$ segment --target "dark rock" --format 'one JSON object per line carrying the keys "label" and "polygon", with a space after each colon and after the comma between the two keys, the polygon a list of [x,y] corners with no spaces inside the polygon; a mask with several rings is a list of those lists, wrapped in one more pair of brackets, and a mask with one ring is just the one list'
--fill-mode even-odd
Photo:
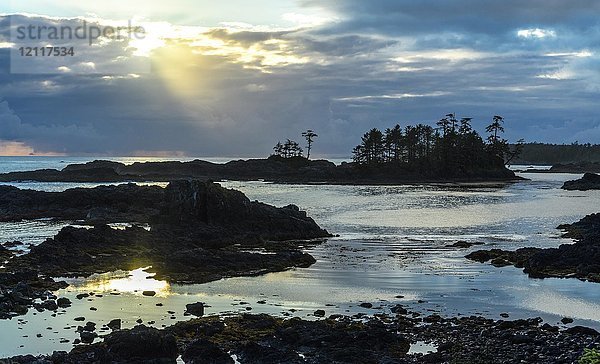
{"label": "dark rock", "polygon": [[575,326],[565,330],[565,332],[573,335],[577,335],[596,336],[600,336],[600,333],[594,329],[580,326]]}
{"label": "dark rock", "polygon": [[76,321],[85,321],[85,317],[77,317],[73,319]]}
{"label": "dark rock", "polygon": [[174,361],[178,355],[177,343],[173,336],[165,332],[152,328],[141,325],[129,330],[116,331],[106,337],[104,343],[114,360],[144,361],[150,359],[154,360],[165,359]]}
{"label": "dark rock", "polygon": [[230,355],[223,350],[217,345],[205,339],[198,339],[187,345],[182,355],[182,358],[185,363],[198,364],[233,364],[234,362]]}
{"label": "dark rock", "polygon": [[121,319],[112,319],[107,325],[110,329],[114,331],[115,330],[120,330],[121,328]]}
{"label": "dark rock", "polygon": [[600,175],[593,173],[585,173],[583,177],[578,180],[568,181],[563,184],[562,189],[569,190],[578,190],[583,191],[592,190],[596,190],[600,189]]}
{"label": "dark rock", "polygon": [[85,326],[83,327],[83,331],[94,332],[96,329],[96,324],[93,322],[87,322]]}
{"label": "dark rock", "polygon": [[447,245],[447,247],[461,248],[462,249],[469,248],[476,245],[484,245],[484,243],[480,242],[471,242],[463,241],[459,241],[453,244]]}
{"label": "dark rock", "polygon": [[87,331],[82,331],[80,334],[80,338],[82,343],[86,344],[90,344],[97,338],[97,334],[93,332]]}
{"label": "dark rock", "polygon": [[578,240],[575,244],[564,244],[557,248],[541,249],[537,248],[522,248],[515,251],[505,251],[498,249],[482,250],[471,253],[466,258],[480,262],[491,260],[493,265],[500,266],[511,264],[519,268],[524,268],[524,272],[533,278],[559,277],[564,278],[577,278],[593,282],[600,282],[600,214],[592,214],[573,224],[559,226],[560,229],[566,230],[565,236]]}
{"label": "dark rock", "polygon": [[359,305],[359,306],[363,308],[367,308],[369,309],[373,307],[373,304],[365,302],[364,302]]}
{"label": "dark rock", "polygon": [[203,316],[205,312],[205,305],[202,301],[197,303],[189,304],[186,305],[186,312],[192,315],[199,317]]}
{"label": "dark rock", "polygon": [[404,315],[408,314],[408,312],[405,308],[398,304],[398,305],[395,306],[391,308],[391,312],[397,314]]}
{"label": "dark rock", "polygon": [[314,311],[313,315],[317,317],[324,317],[325,315],[326,314],[324,310],[318,310]]}
{"label": "dark rock", "polygon": [[561,322],[564,324],[569,324],[574,322],[575,321],[571,318],[565,317],[561,319]]}
{"label": "dark rock", "polygon": [[58,306],[58,307],[63,308],[71,307],[72,303],[69,298],[63,297],[59,297],[56,302]]}
{"label": "dark rock", "polygon": [[142,292],[143,296],[146,296],[151,297],[156,295],[156,292],[154,291],[144,291]]}

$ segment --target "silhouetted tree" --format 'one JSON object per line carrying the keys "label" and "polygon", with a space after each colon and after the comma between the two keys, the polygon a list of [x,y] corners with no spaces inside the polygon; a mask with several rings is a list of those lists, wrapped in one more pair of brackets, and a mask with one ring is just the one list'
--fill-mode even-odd
{"label": "silhouetted tree", "polygon": [[285,143],[278,142],[274,148],[274,154],[283,158],[287,158],[296,157],[302,156],[303,151],[297,142],[287,139]]}
{"label": "silhouetted tree", "polygon": [[305,138],[307,142],[307,159],[310,159],[310,155],[314,138],[318,137],[318,136],[314,131],[309,129],[305,132],[302,133],[302,136],[305,137]]}
{"label": "silhouetted tree", "polygon": [[283,145],[280,141],[273,147],[274,153],[275,155],[283,157],[283,153],[284,153],[283,149]]}
{"label": "silhouetted tree", "polygon": [[386,152],[386,158],[388,161],[392,161],[396,163],[401,162],[403,157],[403,135],[401,127],[397,124],[394,128],[390,129],[391,128],[386,129],[384,139],[385,146]]}
{"label": "silhouetted tree", "polygon": [[488,143],[488,147],[491,153],[499,157],[504,161],[506,153],[508,150],[508,141],[500,137],[500,134],[504,132],[505,130],[503,126],[504,120],[502,116],[497,115],[493,117],[492,123],[486,127],[486,132],[490,133],[487,139]]}

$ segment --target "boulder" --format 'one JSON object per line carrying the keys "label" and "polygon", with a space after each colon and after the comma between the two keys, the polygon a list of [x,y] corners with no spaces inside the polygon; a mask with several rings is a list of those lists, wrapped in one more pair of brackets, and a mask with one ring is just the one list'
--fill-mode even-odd
{"label": "boulder", "polygon": [[203,316],[205,312],[205,305],[202,301],[197,303],[189,304],[186,305],[186,312],[192,315],[199,317]]}

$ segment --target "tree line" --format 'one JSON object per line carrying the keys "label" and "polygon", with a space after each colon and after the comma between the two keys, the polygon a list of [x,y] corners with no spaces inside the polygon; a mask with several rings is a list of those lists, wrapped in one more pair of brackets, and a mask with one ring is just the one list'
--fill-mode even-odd
{"label": "tree line", "polygon": [[563,145],[540,143],[527,143],[522,146],[522,153],[515,159],[514,163],[529,164],[547,164],[551,165],[561,163],[596,162],[600,162],[600,145],[588,143],[582,144],[576,142],[567,145]]}
{"label": "tree line", "polygon": [[437,122],[435,128],[426,124],[409,125],[404,128],[397,125],[384,131],[374,128],[364,134],[359,145],[353,149],[353,159],[356,164],[363,166],[378,166],[382,165],[404,167],[408,169],[415,168],[430,168],[448,175],[468,172],[469,170],[490,168],[496,166],[500,163],[509,162],[518,154],[518,147],[511,148],[507,140],[502,137],[504,130],[504,118],[500,116],[494,116],[490,125],[486,127],[487,136],[485,140],[473,129],[471,124],[472,118],[465,117],[458,119],[455,114],[448,114]]}

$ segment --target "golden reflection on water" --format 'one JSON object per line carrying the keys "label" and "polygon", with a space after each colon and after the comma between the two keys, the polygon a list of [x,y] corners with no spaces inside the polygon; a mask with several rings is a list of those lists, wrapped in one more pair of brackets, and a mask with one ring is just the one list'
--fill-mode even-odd
{"label": "golden reflection on water", "polygon": [[166,281],[162,281],[151,278],[155,275],[144,271],[150,267],[144,267],[128,272],[113,272],[93,275],[79,283],[73,283],[72,288],[78,291],[100,293],[106,292],[133,293],[141,295],[143,291],[154,291],[158,297],[165,297],[171,294],[171,285]]}

